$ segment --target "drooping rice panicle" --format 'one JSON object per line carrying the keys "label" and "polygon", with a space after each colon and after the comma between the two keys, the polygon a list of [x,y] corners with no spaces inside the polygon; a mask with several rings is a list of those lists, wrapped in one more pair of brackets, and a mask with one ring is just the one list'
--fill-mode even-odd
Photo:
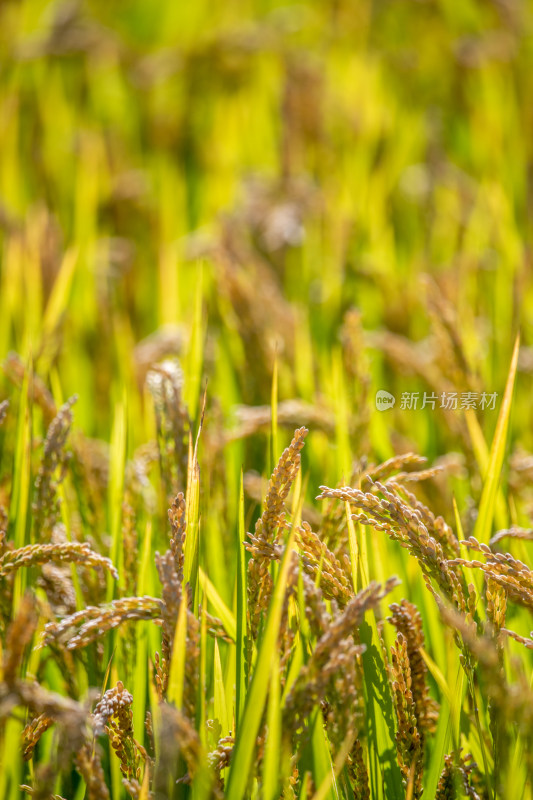
{"label": "drooping rice panicle", "polygon": [[137,597],[119,598],[103,606],[89,606],[57,622],[47,623],[44,630],[43,644],[58,642],[62,644],[69,650],[79,649],[86,646],[126,621],[145,620],[160,620],[162,616],[161,600],[148,596]]}
{"label": "drooping rice panicle", "polygon": [[[331,435],[335,432],[335,421],[333,413],[328,409],[296,399],[280,401],[277,408],[278,422],[279,426],[288,427],[293,429],[298,425],[315,430],[322,430]],[[222,444],[238,439],[249,437],[261,430],[266,429],[271,425],[271,405],[255,406],[249,406],[239,405],[232,410],[232,418],[235,426],[225,433]]]}
{"label": "drooping rice panicle", "polygon": [[456,558],[447,562],[452,566],[461,566],[482,571],[486,577],[503,588],[508,599],[529,609],[533,609],[533,571],[525,564],[508,553],[493,552],[489,546],[478,542],[473,536],[461,543],[466,547],[481,553],[485,556],[485,561]]}
{"label": "drooping rice panicle", "polygon": [[45,713],[41,713],[26,725],[22,733],[22,749],[24,761],[32,758],[34,753],[35,748],[43,733],[47,730],[54,724],[54,720]]}
{"label": "drooping rice panicle", "polygon": [[[365,647],[354,642],[353,635],[367,610],[374,608],[381,599],[397,585],[398,581],[392,578],[382,587],[374,582],[359,592],[331,622],[329,626],[317,643],[307,664],[302,667],[287,696],[283,713],[284,729],[296,732],[308,716],[311,709],[316,702],[327,695],[327,688],[338,673],[354,668],[356,663],[356,657],[364,652]],[[353,696],[350,703],[346,703],[348,713],[358,711]],[[356,686],[352,681],[352,692]]]}
{"label": "drooping rice panicle", "polygon": [[102,556],[91,549],[90,545],[85,542],[65,542],[56,544],[35,544],[9,551],[0,558],[0,578],[21,568],[27,568],[32,566],[46,564],[51,562],[68,563],[77,563],[87,567],[99,567],[109,571],[114,578],[118,580],[118,572],[109,558]]}
{"label": "drooping rice panicle", "polygon": [[488,543],[491,549],[493,549],[505,538],[524,540],[528,541],[533,540],[533,529],[522,528],[518,527],[513,527],[509,529],[499,531],[492,536]]}
{"label": "drooping rice panicle", "polygon": [[422,467],[427,463],[427,459],[414,453],[406,453],[391,457],[391,458],[379,465],[367,467],[364,471],[361,480],[361,489],[365,491],[374,483],[378,481],[384,482],[390,478],[394,473],[404,469],[406,467]]}
{"label": "drooping rice panicle", "polygon": [[333,598],[343,607],[351,598],[353,594],[348,577],[345,571],[336,557],[320,539],[307,522],[303,522],[296,530],[296,541],[302,554],[302,561],[304,568],[313,577],[320,577],[320,583],[326,597]]}
{"label": "drooping rice panicle", "polygon": [[415,502],[414,507],[407,503],[393,488],[376,481],[372,483],[373,492],[365,492],[349,487],[334,489],[323,486],[318,499],[333,498],[347,502],[361,510],[352,517],[364,525],[370,525],[377,530],[385,532],[413,555],[419,562],[425,575],[433,579],[448,598],[459,608],[463,610],[467,608],[467,601],[464,589],[464,580],[451,561],[446,560],[446,554],[454,554],[454,538],[448,527],[441,518],[436,518],[422,504]]}
{"label": "drooping rice panicle", "polygon": [[143,774],[143,767],[147,761],[147,753],[136,741],[133,736],[133,717],[131,707],[134,698],[124,687],[120,680],[115,687],[106,691],[97,704],[93,714],[93,722],[96,735],[100,735],[105,731],[109,737],[111,745],[120,763],[120,769],[123,776],[123,781],[134,800],[140,796]]}

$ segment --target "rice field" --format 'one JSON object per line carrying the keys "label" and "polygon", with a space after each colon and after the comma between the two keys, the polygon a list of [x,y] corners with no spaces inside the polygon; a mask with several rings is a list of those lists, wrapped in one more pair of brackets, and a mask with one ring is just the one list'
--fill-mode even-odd
{"label": "rice field", "polygon": [[528,799],[533,797],[533,247],[533,6],[526,0],[325,0],[286,5],[273,0],[228,0],[224,4],[90,0],[4,0],[0,10],[0,800],[352,800]]}

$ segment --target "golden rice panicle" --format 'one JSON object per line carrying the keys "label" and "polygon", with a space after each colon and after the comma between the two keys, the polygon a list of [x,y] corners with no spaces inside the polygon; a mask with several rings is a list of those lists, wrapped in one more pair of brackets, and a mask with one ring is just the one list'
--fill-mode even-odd
{"label": "golden rice panicle", "polygon": [[[353,637],[367,610],[374,608],[384,596],[398,584],[396,577],[388,580],[384,587],[374,582],[359,592],[337,616],[333,618],[317,644],[307,663],[302,666],[287,696],[284,712],[284,726],[286,730],[296,732],[303,724],[314,706],[327,697],[337,676],[348,669],[351,664],[355,665],[357,656],[361,655],[365,648],[355,643]],[[354,702],[354,713],[358,712]]]}
{"label": "golden rice panicle", "polygon": [[195,615],[189,610],[187,610],[187,628],[183,701],[183,710],[190,720],[194,720],[196,716],[196,706],[197,702],[200,668],[200,625]]}
{"label": "golden rice panicle", "polygon": [[183,373],[178,360],[174,358],[165,360],[159,364],[152,366],[147,375],[147,385],[153,399],[156,419],[157,436],[161,473],[165,489],[165,500],[174,497],[180,486],[185,486],[187,477],[190,424],[188,411],[183,400]]}
{"label": "golden rice panicle", "polygon": [[444,758],[445,764],[439,778],[435,800],[456,800],[457,796],[455,774],[453,760],[453,755],[447,754]]}
{"label": "golden rice panicle", "polygon": [[507,605],[507,596],[504,588],[488,576],[486,583],[486,605],[487,617],[491,623],[495,632],[497,633],[504,628],[505,624]]}
{"label": "golden rice panicle", "polygon": [[461,611],[466,611],[468,604],[464,588],[464,580],[461,572],[446,559],[443,544],[431,535],[426,524],[428,521],[434,534],[437,529],[430,512],[425,512],[419,507],[412,507],[387,485],[376,481],[372,486],[373,491],[365,492],[348,486],[337,489],[321,486],[321,493],[317,499],[334,498],[349,503],[360,510],[351,516],[363,525],[370,525],[377,530],[386,532],[390,538],[396,541],[418,560],[425,576],[428,588],[435,593],[429,579],[433,579],[447,598]]}
{"label": "golden rice panicle", "polygon": [[306,572],[301,571],[300,574],[303,585],[304,596],[305,600],[305,613],[313,634],[319,639],[326,631],[330,623],[330,615],[325,604],[323,594],[321,590]]}
{"label": "golden rice panicle", "polygon": [[533,529],[529,528],[524,528],[517,526],[513,526],[508,529],[501,530],[494,534],[489,541],[489,545],[494,552],[500,549],[497,547],[503,539],[508,538],[529,541],[533,540]]}
{"label": "golden rice panicle", "polygon": [[424,754],[423,741],[417,723],[416,704],[413,695],[411,669],[407,648],[407,641],[402,633],[398,632],[395,643],[391,648],[392,663],[390,669],[394,705],[398,724],[396,739],[398,762],[403,777],[404,787],[412,780],[412,794],[413,798],[419,798],[422,792],[422,783],[424,760]]}
{"label": "golden rice panicle", "polygon": [[252,544],[248,549],[253,553],[248,565],[248,625],[251,638],[256,640],[262,612],[266,609],[272,588],[272,582],[268,569],[271,557],[265,556],[265,549],[270,549],[277,539],[276,533],[284,521],[285,501],[299,469],[301,461],[301,453],[308,430],[304,427],[296,430],[289,446],[283,452],[271,476],[262,514],[255,525],[255,536],[251,538]]}
{"label": "golden rice panicle", "polygon": [[182,597],[182,584],[179,580],[176,570],[173,553],[169,550],[163,555],[156,553],[156,565],[161,586],[162,634],[162,654],[164,659],[169,662],[171,654],[175,629]]}
{"label": "golden rice panicle", "polygon": [[75,767],[85,782],[87,789],[87,800],[109,800],[110,797],[106,782],[104,770],[102,766],[100,748],[97,742],[93,747],[90,743],[86,743],[77,753],[74,760]]}
{"label": "golden rice panicle", "polygon": [[50,562],[71,563],[77,563],[87,567],[99,567],[109,571],[114,578],[118,580],[118,573],[110,559],[93,551],[88,542],[66,542],[28,545],[18,549],[9,551],[0,558],[0,578],[7,574],[20,568],[46,564]]}
{"label": "golden rice panicle", "polygon": [[481,784],[481,778],[476,764],[470,754],[464,757],[460,751],[459,753],[446,754],[444,758],[445,764],[439,779],[435,800],[455,800],[459,797],[470,797],[474,800],[482,800],[485,796],[484,788]]}
{"label": "golden rice panicle", "polygon": [[[445,521],[442,516],[435,516],[431,510],[421,502],[417,498],[414,494],[408,491],[407,488],[397,481],[398,476],[395,476],[394,480],[389,480],[386,485],[391,488],[413,508],[420,516],[430,535],[442,546],[444,554],[449,558],[459,554],[460,550],[460,544],[452,529]],[[431,472],[428,469],[425,473]]]}
{"label": "golden rice panicle", "polygon": [[307,522],[303,522],[296,530],[296,541],[302,554],[302,562],[304,569],[313,577],[317,577],[320,573],[320,585],[326,598],[335,599],[341,606],[345,606],[353,595],[353,591],[349,579],[337,558],[320,539]]}
{"label": "golden rice panicle", "polygon": [[114,688],[107,690],[97,705],[93,716],[94,726],[96,735],[100,735],[104,730],[108,734],[111,745],[120,763],[123,780],[127,784],[128,790],[134,798],[139,796],[142,780],[143,765],[147,762],[147,753],[135,740],[133,736],[133,720],[132,707],[133,697],[124,687],[122,682],[118,681]]}
{"label": "golden rice panicle", "polygon": [[273,541],[276,529],[283,520],[284,504],[301,464],[301,454],[308,431],[304,426],[295,431],[291,443],[283,452],[272,474],[269,485],[262,515],[256,524],[255,533],[257,537],[266,541]]}
{"label": "golden rice panicle", "polygon": [[347,763],[348,772],[350,777],[354,794],[354,800],[370,800],[370,789],[368,771],[365,762],[363,748],[360,740],[356,738],[352,747]]}
{"label": "golden rice panicle", "polygon": [[[7,627],[11,621],[14,579],[14,573],[10,573],[2,579],[2,589],[0,592],[0,636],[4,636]],[[7,541],[8,514],[4,508],[0,505],[0,558],[11,551],[14,547],[13,541]]]}
{"label": "golden rice panicle", "polygon": [[43,733],[47,730],[54,724],[54,720],[44,712],[29,721],[21,733],[22,751],[23,758],[25,761],[33,759],[34,751]]}
{"label": "golden rice panicle", "polygon": [[392,476],[396,472],[403,470],[407,467],[419,467],[423,466],[427,463],[427,459],[409,451],[408,453],[396,455],[379,465],[371,465],[365,468],[360,479],[360,486],[361,490],[366,491],[371,487],[374,482],[379,481],[384,482]]}
{"label": "golden rice panicle", "polygon": [[183,492],[179,492],[176,496],[169,510],[168,515],[172,533],[170,541],[170,548],[173,554],[176,573],[178,581],[182,584],[183,580],[184,557],[186,534],[186,507],[185,496]]}
{"label": "golden rice panicle", "polygon": [[[277,414],[278,426],[293,428],[298,424],[318,430],[324,431],[327,435],[334,435],[335,429],[335,419],[330,409],[305,402],[299,399],[289,399],[278,402]],[[221,447],[226,443],[251,436],[261,430],[268,430],[271,424],[271,418],[272,410],[270,405],[251,406],[247,405],[236,405],[232,413],[232,426],[230,430],[223,432],[215,442],[216,447]],[[255,485],[250,482],[248,487],[255,491]],[[248,481],[252,480],[253,473],[248,473]],[[245,491],[247,481],[245,476]]]}
{"label": "golden rice panicle", "polygon": [[22,598],[15,616],[8,628],[6,636],[6,643],[3,660],[3,679],[8,686],[16,681],[23,661],[25,650],[32,640],[38,621],[38,615],[35,600],[29,589]]}
{"label": "golden rice panicle", "polygon": [[36,537],[41,542],[49,539],[53,530],[59,519],[59,498],[57,492],[58,486],[63,480],[68,458],[65,449],[67,439],[73,419],[72,408],[78,397],[74,395],[61,407],[49,427],[45,442],[43,456],[35,483],[35,498],[33,504],[33,524]]}
{"label": "golden rice panicle", "polygon": [[427,680],[427,668],[421,653],[425,643],[422,625],[422,618],[415,605],[403,598],[400,604],[391,604],[390,609],[392,616],[388,619],[405,639],[411,677],[411,688],[415,709],[417,724],[423,744],[425,734],[435,731],[438,708],[435,702],[430,698]]}
{"label": "golden rice panicle", "polygon": [[42,640],[44,645],[57,643],[64,646],[70,651],[84,647],[100,638],[109,631],[128,621],[161,619],[161,600],[148,596],[119,598],[106,605],[98,606],[89,606],[59,621],[46,623]]}
{"label": "golden rice panicle", "polygon": [[[174,644],[174,638],[177,620],[184,590],[177,569],[184,569],[178,553],[178,567],[176,567],[176,550],[169,549],[163,556],[156,554],[156,564],[162,587],[161,615],[162,623],[162,653],[161,657],[156,653],[155,661],[157,686],[160,700],[166,695],[170,665]],[[199,646],[200,629],[198,620],[192,611],[187,607],[186,611],[187,621],[185,682],[183,703],[185,712],[192,720],[195,716],[195,712],[198,680]],[[213,617],[212,622],[216,631],[221,623]],[[189,607],[190,598],[187,593],[186,602]]]}
{"label": "golden rice panicle", "polygon": [[450,566],[458,565],[474,569],[479,569],[496,584],[502,587],[508,599],[533,611],[533,572],[528,565],[516,559],[509,553],[493,552],[489,546],[483,543],[479,543],[473,536],[461,543],[467,547],[483,554],[485,558],[484,562],[477,559],[470,561],[466,559],[457,558],[448,562]]}
{"label": "golden rice panicle", "polygon": [[209,766],[213,771],[215,778],[216,788],[219,793],[223,797],[224,782],[221,773],[229,765],[233,752],[235,744],[235,738],[231,735],[219,739],[216,747],[209,753],[207,758]]}

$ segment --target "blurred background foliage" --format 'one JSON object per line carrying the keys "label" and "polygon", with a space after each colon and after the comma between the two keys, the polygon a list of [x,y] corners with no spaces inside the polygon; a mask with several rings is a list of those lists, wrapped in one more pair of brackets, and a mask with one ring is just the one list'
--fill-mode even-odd
{"label": "blurred background foliage", "polygon": [[[89,435],[109,439],[117,402],[128,397],[128,451],[147,439],[145,376],[149,365],[165,355],[179,355],[185,372],[186,401],[194,419],[206,377],[209,381],[208,414],[231,422],[234,405],[269,403],[274,363],[277,359],[279,401],[296,398],[313,406],[326,434],[311,439],[314,484],[349,473],[353,455],[417,450],[433,458],[458,449],[461,469],[475,466],[471,432],[460,413],[417,413],[396,408],[385,415],[375,413],[374,392],[383,387],[399,397],[403,391],[473,390],[502,393],[516,331],[521,328],[522,342],[511,438],[521,470],[531,445],[532,306],[531,227],[533,130],[531,4],[517,0],[370,0],[288,4],[234,0],[222,4],[159,2],[5,2],[0,6],[0,355],[14,349],[50,385],[59,400],[77,391],[76,423]],[[497,411],[478,415],[487,442],[492,438]],[[236,462],[248,459],[236,448]]]}

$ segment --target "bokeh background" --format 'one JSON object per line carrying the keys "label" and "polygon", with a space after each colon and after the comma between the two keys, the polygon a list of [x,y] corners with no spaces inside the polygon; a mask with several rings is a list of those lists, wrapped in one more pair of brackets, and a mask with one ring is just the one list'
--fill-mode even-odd
{"label": "bokeh background", "polygon": [[[459,451],[456,467],[475,470],[475,433],[460,413],[417,413],[396,408],[385,415],[375,412],[374,395],[382,387],[399,398],[403,391],[503,391],[515,336],[520,328],[522,339],[510,448],[520,475],[529,468],[533,358],[531,236],[533,122],[531,4],[514,0],[367,0],[288,4],[239,0],[219,4],[133,1],[115,2],[3,2],[0,9],[0,355],[14,351],[41,376],[59,400],[77,392],[76,423],[87,435],[108,439],[120,398],[128,397],[129,449],[146,440],[146,371],[163,356],[178,355],[184,371],[185,398],[192,417],[197,419],[205,380],[209,380],[208,412],[229,428],[260,423],[235,406],[269,404],[275,362],[280,403],[295,399],[301,405],[281,407],[281,422],[314,422],[321,474],[315,484],[349,473],[353,457],[372,452],[381,459],[411,448],[433,459]],[[484,438],[490,444],[499,407],[477,415]],[[7,363],[5,381],[18,370]]]}

